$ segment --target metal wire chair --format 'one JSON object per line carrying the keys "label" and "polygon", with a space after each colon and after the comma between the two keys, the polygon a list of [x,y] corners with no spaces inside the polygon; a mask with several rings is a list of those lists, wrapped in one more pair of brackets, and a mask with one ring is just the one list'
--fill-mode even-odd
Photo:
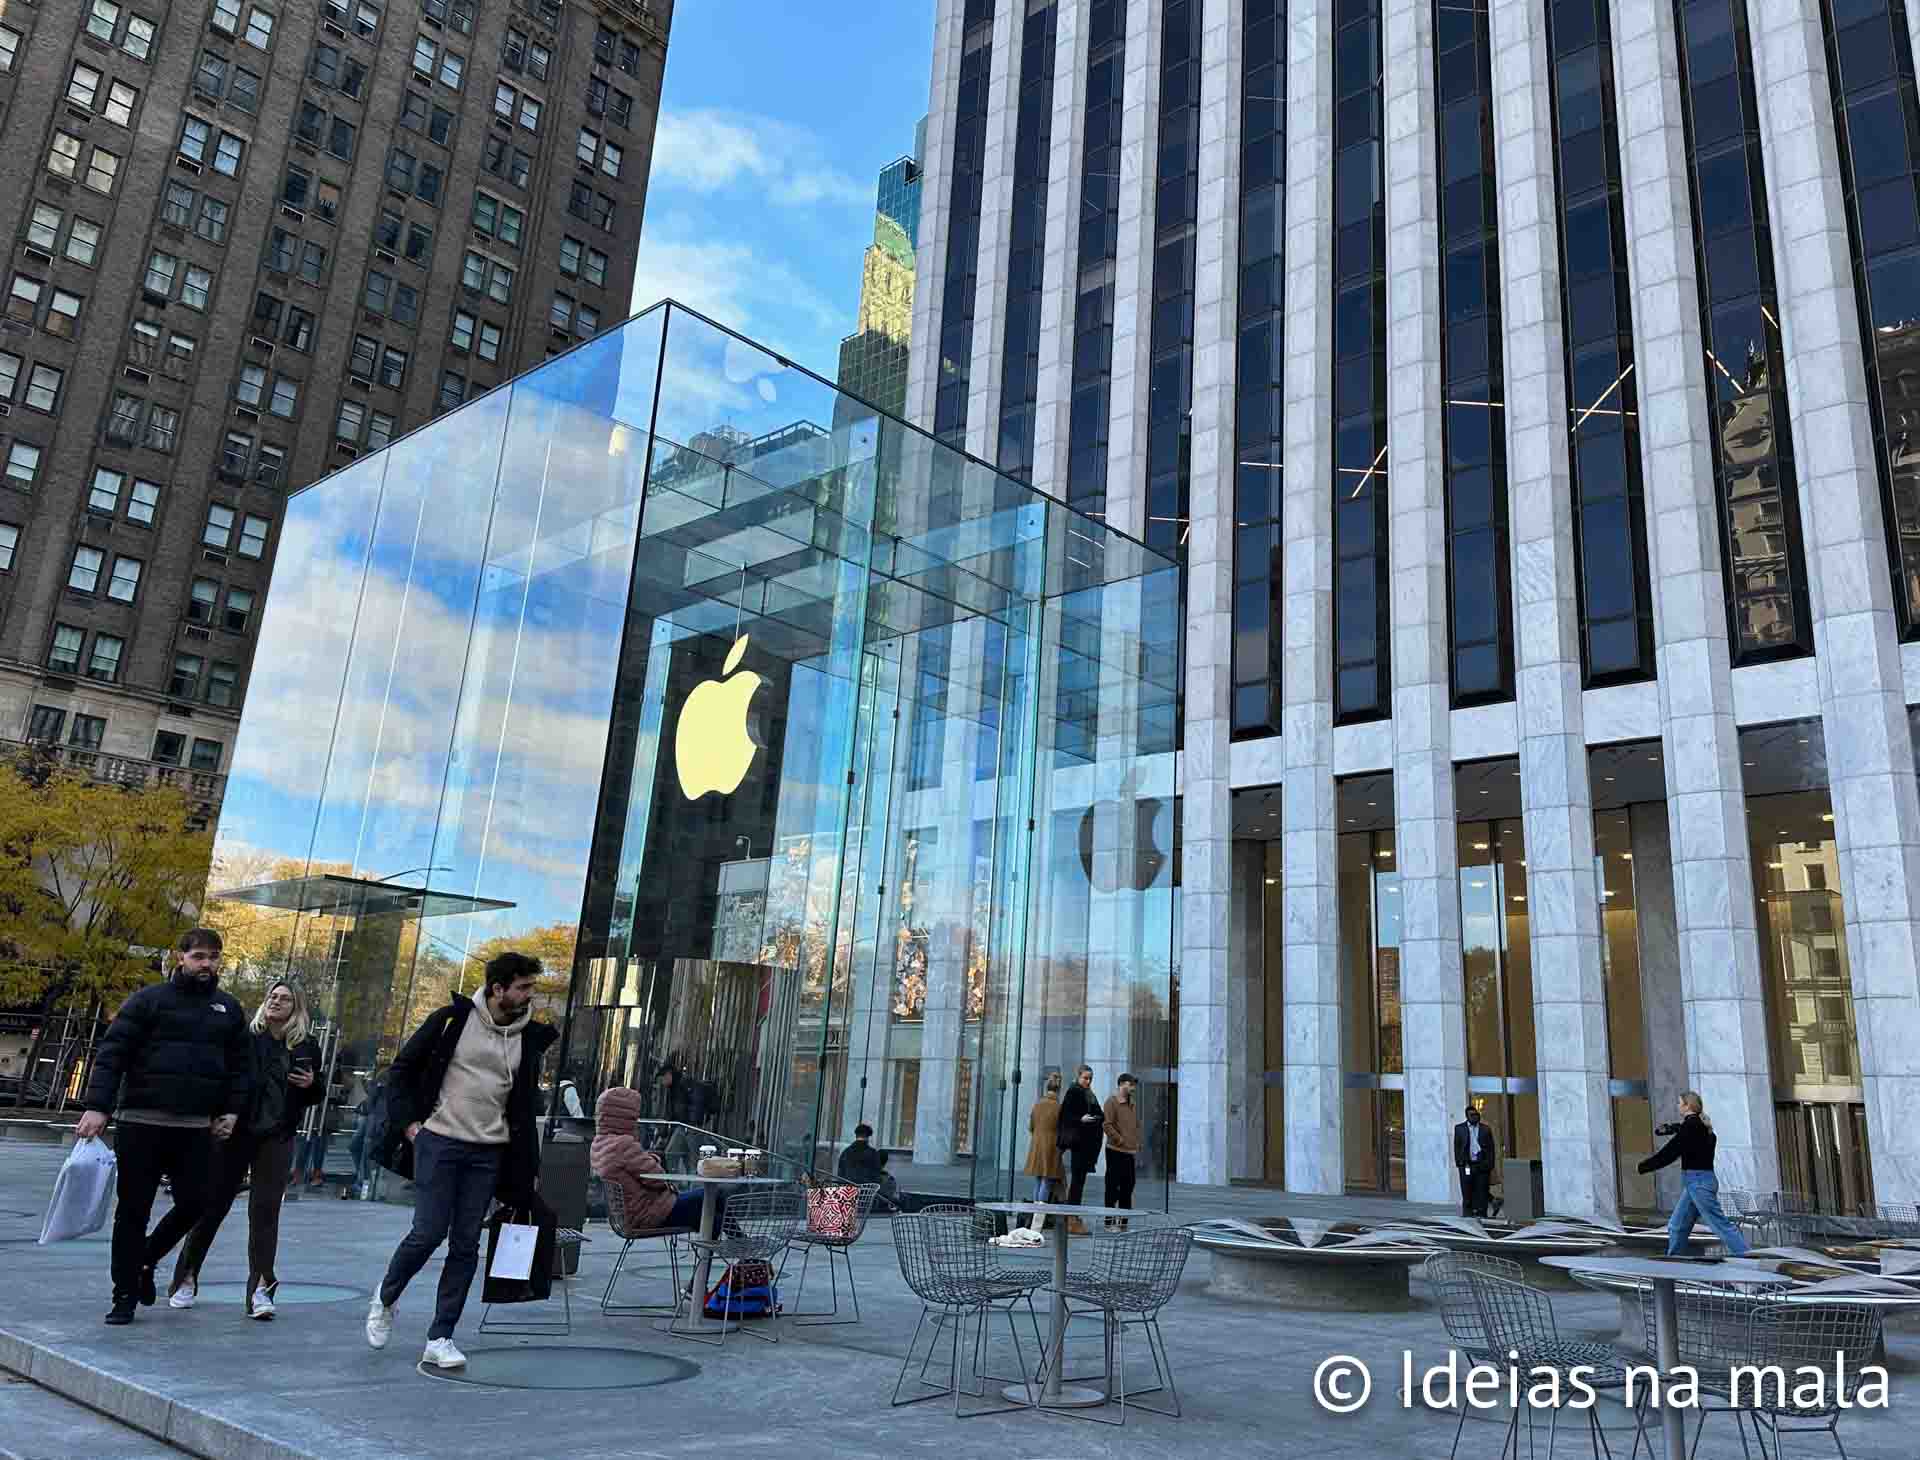
{"label": "metal wire chair", "polygon": [[[697,1256],[705,1255],[731,1265],[756,1260],[766,1263],[770,1271],[778,1271],[795,1233],[806,1219],[805,1204],[798,1187],[783,1186],[761,1190],[751,1190],[728,1197],[724,1212],[724,1229],[710,1239],[695,1235],[687,1240]],[[729,1280],[727,1300],[716,1335],[676,1321],[665,1330],[672,1335],[715,1345],[723,1344],[728,1327],[732,1326],[737,1284]],[[777,1305],[762,1327],[749,1330],[765,1342],[777,1343]],[[691,1319],[705,1304],[706,1294],[695,1292],[687,1314]]]}
{"label": "metal wire chair", "polygon": [[[1107,1403],[1099,1408],[1050,1411],[1110,1424],[1124,1425],[1130,1396],[1166,1391],[1171,1398],[1171,1408],[1135,1403],[1135,1409],[1177,1418],[1182,1412],[1158,1314],[1175,1294],[1191,1250],[1192,1232],[1184,1227],[1148,1228],[1097,1238],[1103,1249],[1085,1276],[1071,1276],[1058,1292],[1065,1298],[1091,1304],[1103,1314]],[[1131,1326],[1143,1330],[1154,1365],[1156,1383],[1149,1388],[1129,1391],[1126,1381],[1126,1331]],[[1044,1355],[1038,1382],[1043,1388],[1053,1357],[1050,1348]],[[1117,1391],[1119,1416],[1112,1419],[1100,1411],[1112,1406]]]}
{"label": "metal wire chair", "polygon": [[[892,1232],[901,1275],[923,1306],[899,1373],[891,1401],[894,1408],[952,1394],[956,1419],[1003,1412],[1032,1405],[1033,1391],[1013,1314],[1013,1304],[1024,1301],[1032,1315],[1031,1288],[1011,1288],[989,1276],[991,1250],[976,1240],[970,1210],[961,1215],[928,1212],[894,1217]],[[984,1399],[990,1376],[980,1369],[988,1321],[995,1311],[1005,1314],[1020,1373],[1019,1383],[1026,1393],[1026,1404],[1001,1404],[962,1409],[962,1396]],[[973,1372],[981,1387],[969,1389],[960,1372],[960,1345],[969,1317],[977,1320],[973,1352]],[[950,1357],[946,1384],[937,1384],[925,1376],[944,1335],[949,1339]],[[926,1353],[920,1358],[919,1375],[909,1378],[928,1319],[933,1318]],[[909,1384],[930,1391],[902,1398],[902,1389]]]}
{"label": "metal wire chair", "polygon": [[[1881,1343],[1881,1315],[1878,1309],[1859,1305],[1797,1302],[1782,1294],[1768,1294],[1750,1304],[1749,1362],[1763,1367],[1749,1408],[1757,1432],[1763,1429],[1774,1437],[1774,1454],[1779,1455],[1781,1434],[1827,1432],[1843,1460],[1846,1453],[1837,1431],[1838,1418],[1852,1404],[1864,1367],[1875,1362]],[[1830,1377],[1819,1385],[1820,1403],[1806,1407],[1796,1402],[1800,1366],[1811,1366]],[[1745,1382],[1735,1404],[1746,1401]]]}
{"label": "metal wire chair", "polygon": [[[682,1226],[648,1228],[631,1226],[623,1189],[617,1181],[609,1180],[603,1183],[607,1209],[607,1221],[612,1234],[623,1242],[600,1299],[600,1310],[606,1316],[666,1316],[677,1312],[682,1289],[678,1259],[680,1238],[694,1235],[694,1228]],[[613,1297],[615,1287],[635,1242],[664,1240],[669,1260],[672,1301],[667,1304],[614,1304]]]}
{"label": "metal wire chair", "polygon": [[[810,1202],[808,1223],[795,1232],[786,1256],[796,1247],[803,1251],[803,1265],[794,1296],[794,1321],[797,1326],[822,1326],[858,1322],[860,1314],[850,1249],[863,1235],[879,1188],[878,1184],[861,1185],[837,1180],[821,1179],[815,1189],[847,1189],[855,1194],[850,1221],[845,1231],[838,1232],[816,1229],[813,1225],[813,1209]],[[825,1253],[832,1291],[833,1307],[824,1314],[802,1315],[798,1312],[812,1253],[817,1248]],[[853,1311],[850,1317],[838,1316],[836,1260],[846,1264]]]}
{"label": "metal wire chair", "polygon": [[1884,1230],[1884,1235],[1894,1238],[1920,1237],[1920,1205],[1900,1202],[1862,1202],[1859,1209],[1861,1217],[1873,1221]]}
{"label": "metal wire chair", "polygon": [[[1749,1331],[1757,1293],[1780,1292],[1793,1286],[1785,1282],[1752,1287],[1706,1282],[1676,1283],[1676,1364],[1694,1371],[1701,1399],[1717,1399],[1734,1413],[1744,1455],[1747,1451],[1746,1415],[1732,1404],[1732,1367],[1753,1362]],[[1650,1286],[1640,1292],[1643,1340],[1647,1355],[1657,1363],[1659,1351],[1656,1299]],[[1703,1403],[1696,1405],[1699,1416],[1693,1448],[1697,1449],[1712,1408]],[[1647,1403],[1636,1403],[1636,1453],[1647,1422]]]}
{"label": "metal wire chair", "polygon": [[[1436,1251],[1422,1264],[1422,1274],[1434,1290],[1443,1325],[1468,1365],[1504,1362],[1504,1356],[1495,1354],[1481,1310],[1468,1278],[1473,1272],[1514,1282],[1524,1281],[1519,1263],[1490,1255]],[[1469,1407],[1463,1400],[1448,1460],[1454,1460],[1463,1431]]]}
{"label": "metal wire chair", "polygon": [[992,1238],[998,1235],[995,1214],[964,1203],[937,1203],[922,1208],[920,1214],[964,1222],[985,1263],[987,1278],[1006,1287],[1029,1290],[1046,1287],[1051,1281],[1050,1270],[1032,1264],[1006,1260],[1001,1249],[991,1245]]}
{"label": "metal wire chair", "polygon": [[[1488,1340],[1499,1362],[1517,1370],[1529,1382],[1542,1369],[1552,1369],[1564,1378],[1577,1367],[1585,1384],[1595,1390],[1624,1388],[1627,1379],[1624,1367],[1611,1345],[1592,1341],[1565,1339],[1559,1335],[1551,1301],[1547,1295],[1522,1282],[1471,1271],[1465,1275],[1479,1309]],[[1589,1405],[1584,1411],[1596,1460],[1603,1453],[1611,1459],[1611,1451],[1598,1420],[1597,1405]],[[1511,1444],[1517,1455],[1520,1409],[1533,1407],[1516,1406],[1509,1423],[1503,1451]],[[1549,1429],[1549,1460],[1553,1452],[1559,1410],[1556,1405]]]}

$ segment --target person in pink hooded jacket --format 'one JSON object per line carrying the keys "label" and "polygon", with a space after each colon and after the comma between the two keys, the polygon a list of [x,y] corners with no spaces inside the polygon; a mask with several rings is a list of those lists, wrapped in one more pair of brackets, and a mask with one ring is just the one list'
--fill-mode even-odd
{"label": "person in pink hooded jacket", "polygon": [[677,1195],[672,1185],[652,1178],[664,1172],[659,1156],[643,1148],[635,1133],[643,1104],[639,1091],[628,1087],[609,1087],[596,1101],[596,1132],[590,1148],[590,1169],[606,1183],[618,1183],[624,1197],[630,1230],[699,1227],[704,1194],[698,1189]]}

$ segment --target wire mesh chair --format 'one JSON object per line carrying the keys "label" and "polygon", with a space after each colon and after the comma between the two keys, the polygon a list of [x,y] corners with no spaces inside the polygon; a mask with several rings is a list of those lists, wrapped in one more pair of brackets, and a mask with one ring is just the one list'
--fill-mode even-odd
{"label": "wire mesh chair", "polygon": [[1895,1202],[1862,1202],[1859,1209],[1861,1217],[1874,1221],[1889,1238],[1920,1238],[1920,1204]]}
{"label": "wire mesh chair", "polygon": [[[1160,1312],[1175,1294],[1191,1250],[1192,1232],[1184,1227],[1150,1227],[1098,1238],[1103,1249],[1089,1269],[1100,1275],[1070,1276],[1058,1293],[1067,1299],[1091,1304],[1104,1315],[1105,1372],[1107,1403],[1099,1408],[1052,1411],[1109,1424],[1125,1425],[1129,1397],[1165,1390],[1171,1400],[1170,1408],[1134,1402],[1137,1410],[1178,1418],[1182,1411],[1159,1321]],[[1144,1333],[1155,1370],[1155,1385],[1130,1391],[1126,1382],[1126,1331],[1137,1326]],[[1044,1352],[1039,1382],[1043,1388],[1052,1359],[1051,1349]],[[1112,1406],[1117,1392],[1118,1416],[1113,1419],[1100,1411]]]}
{"label": "wire mesh chair", "polygon": [[[724,1207],[724,1229],[710,1239],[695,1234],[687,1239],[696,1255],[728,1263],[730,1274],[736,1264],[748,1261],[763,1261],[771,1272],[777,1272],[797,1229],[804,1223],[807,1211],[798,1187],[782,1186],[730,1196]],[[670,1335],[716,1345],[723,1344],[727,1330],[733,1323],[739,1284],[728,1277],[727,1299],[716,1333],[693,1324],[704,1307],[706,1295],[695,1291],[687,1311],[688,1324],[675,1320],[666,1330]],[[750,1331],[765,1342],[777,1343],[778,1304],[776,1300],[763,1325]],[[778,1297],[770,1283],[770,1300]]]}
{"label": "wire mesh chair", "polygon": [[[892,1234],[901,1275],[923,1304],[890,1401],[894,1408],[952,1395],[956,1419],[1032,1406],[1033,1392],[1013,1312],[1014,1304],[1024,1301],[1032,1318],[1031,1288],[1012,1288],[990,1276],[990,1250],[975,1238],[971,1212],[963,1208],[960,1215],[925,1211],[893,1218]],[[995,1377],[982,1371],[981,1361],[989,1320],[996,1311],[1005,1315],[1020,1375],[1016,1381],[1025,1391],[1026,1404],[990,1404],[963,1409],[962,1396],[986,1399],[986,1384]],[[973,1344],[972,1370],[980,1385],[971,1389],[960,1374],[960,1346],[969,1318],[977,1321]],[[948,1380],[943,1384],[927,1379],[927,1371],[945,1338],[949,1348]],[[930,1335],[924,1356],[918,1351],[923,1328]],[[908,1384],[929,1392],[901,1395]],[[909,1376],[917,1357],[920,1372]]]}
{"label": "wire mesh chair", "polygon": [[[1732,1404],[1731,1372],[1734,1366],[1753,1362],[1749,1330],[1757,1293],[1781,1292],[1793,1286],[1784,1282],[1752,1287],[1706,1282],[1676,1283],[1676,1364],[1691,1370],[1696,1375],[1701,1402],[1693,1406],[1700,1415],[1693,1448],[1697,1449],[1708,1417],[1715,1410],[1703,1401],[1716,1400],[1734,1413],[1743,1451],[1747,1454],[1746,1415]],[[1659,1348],[1656,1298],[1650,1286],[1641,1290],[1640,1299],[1644,1346],[1648,1357],[1658,1363]],[[1636,1453],[1647,1422],[1648,1403],[1636,1403]]]}
{"label": "wire mesh chair", "polygon": [[[1504,1362],[1504,1355],[1496,1355],[1468,1275],[1475,1273],[1514,1282],[1524,1281],[1520,1264],[1511,1260],[1483,1254],[1436,1251],[1422,1264],[1422,1275],[1433,1288],[1445,1330],[1469,1366]],[[1463,1400],[1448,1460],[1454,1460],[1463,1431],[1469,1407]]]}
{"label": "wire mesh chair", "polygon": [[[823,1179],[816,1183],[815,1190],[848,1190],[854,1194],[850,1218],[844,1230],[829,1230],[816,1227],[813,1202],[809,1201],[807,1224],[795,1231],[787,1257],[795,1247],[803,1251],[803,1264],[794,1295],[794,1323],[798,1326],[823,1326],[859,1322],[860,1315],[850,1248],[863,1236],[875,1200],[880,1190],[878,1184],[861,1185],[837,1180]],[[822,1250],[826,1257],[834,1306],[824,1314],[800,1315],[799,1307],[813,1250]],[[838,1316],[836,1261],[844,1262],[847,1267],[853,1310],[851,1317]]]}
{"label": "wire mesh chair", "polygon": [[[678,1311],[682,1289],[678,1259],[680,1238],[694,1235],[694,1229],[687,1226],[641,1227],[631,1224],[623,1189],[617,1181],[610,1179],[603,1183],[607,1209],[607,1221],[612,1234],[623,1241],[600,1300],[600,1310],[606,1316],[668,1316]],[[663,1240],[669,1259],[672,1302],[665,1304],[616,1304],[613,1300],[614,1291],[632,1249],[637,1242]]]}
{"label": "wire mesh chair", "polygon": [[[1757,1430],[1772,1434],[1776,1456],[1782,1434],[1827,1432],[1842,1459],[1847,1455],[1837,1431],[1838,1419],[1853,1402],[1865,1367],[1876,1362],[1881,1346],[1881,1314],[1876,1308],[1847,1304],[1822,1304],[1794,1301],[1782,1294],[1767,1294],[1751,1303],[1750,1362],[1763,1368],[1749,1409]],[[1828,1377],[1818,1386],[1820,1402],[1811,1406],[1797,1403],[1800,1367],[1810,1365]],[[1733,1398],[1737,1405],[1748,1400],[1743,1379],[1742,1393]]]}
{"label": "wire mesh chair", "polygon": [[[1465,1276],[1479,1307],[1488,1342],[1500,1363],[1518,1371],[1524,1383],[1532,1381],[1543,1368],[1552,1370],[1565,1380],[1576,1367],[1582,1370],[1581,1380],[1593,1390],[1620,1389],[1626,1385],[1626,1370],[1610,1344],[1561,1338],[1549,1296],[1524,1283],[1469,1270]],[[1597,1404],[1583,1410],[1596,1460],[1603,1453],[1611,1459],[1611,1451],[1598,1420]],[[1531,1403],[1515,1407],[1502,1451],[1510,1445],[1517,1455],[1520,1409],[1532,1409]],[[1559,1411],[1556,1405],[1549,1428],[1549,1460],[1553,1452]]]}
{"label": "wire mesh chair", "polygon": [[[985,1276],[1005,1287],[1029,1290],[1047,1287],[1051,1280],[1050,1269],[1005,1258],[1002,1249],[992,1246],[992,1239],[998,1234],[995,1214],[964,1203],[937,1203],[922,1208],[920,1214],[965,1222],[972,1242],[978,1246],[986,1267]],[[1035,1252],[1043,1252],[1045,1248],[1035,1248]]]}

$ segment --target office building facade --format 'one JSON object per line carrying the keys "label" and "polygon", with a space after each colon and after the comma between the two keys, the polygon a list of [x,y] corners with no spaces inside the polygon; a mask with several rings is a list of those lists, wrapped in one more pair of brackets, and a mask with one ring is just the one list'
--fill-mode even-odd
{"label": "office building facade", "polygon": [[1176,1021],[1177,1177],[1457,1200],[1448,1133],[1469,1100],[1483,1109],[1507,1158],[1541,1160],[1548,1207],[1588,1215],[1664,1204],[1673,1190],[1634,1171],[1684,1087],[1701,1091],[1716,1126],[1723,1187],[1801,1191],[1827,1210],[1920,1196],[1920,800],[1911,727],[1920,697],[1920,465],[1914,341],[1920,338],[1920,6],[1861,0],[939,0],[925,164],[908,419],[1184,562]]}
{"label": "office building facade", "polygon": [[287,495],[627,314],[671,14],[671,0],[74,0],[0,6],[0,231],[8,245],[0,359],[0,738],[56,743],[73,762],[123,781],[190,766],[199,796],[217,801],[247,683]]}

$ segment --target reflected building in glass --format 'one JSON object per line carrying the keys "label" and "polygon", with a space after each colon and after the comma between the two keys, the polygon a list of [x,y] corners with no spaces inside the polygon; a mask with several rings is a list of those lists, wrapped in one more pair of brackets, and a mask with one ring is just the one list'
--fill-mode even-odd
{"label": "reflected building in glass", "polygon": [[878,179],[873,240],[865,252],[855,332],[843,339],[839,353],[837,382],[843,393],[895,415],[904,413],[907,362],[913,315],[914,259],[920,216],[921,151],[927,122],[923,118],[916,130],[914,155],[897,159],[882,170]]}
{"label": "reflected building in glass", "polygon": [[[906,417],[1181,563],[1180,640],[1150,650],[1179,675],[1176,716],[1152,734],[1178,751],[1168,838],[1179,887],[1174,1049],[1144,1095],[1170,1114],[1166,1157],[1181,1181],[1459,1201],[1450,1130],[1472,1103],[1551,1211],[1602,1216],[1669,1205],[1678,1181],[1635,1171],[1684,1088],[1705,1095],[1725,1188],[1795,1192],[1827,1211],[1920,1197],[1920,780],[1904,722],[1920,698],[1920,4],[1902,0],[938,0]],[[1105,642],[1134,624],[1110,599],[1040,670],[1064,747],[1093,752],[1107,736]],[[945,642],[920,659],[928,696],[945,695]],[[956,856],[944,830],[918,856]]]}
{"label": "reflected building in glass", "polygon": [[[1008,1196],[1026,1159],[1028,1105],[1050,1071],[1098,1054],[1105,1088],[1123,1067],[1164,1088],[1171,1047],[1175,931],[1174,756],[1142,742],[1142,717],[1171,718],[1176,672],[1140,646],[1178,637],[1172,562],[670,303],[639,316],[296,495],[262,633],[262,692],[249,701],[219,835],[216,911],[300,974],[325,1016],[336,1085],[371,1077],[450,988],[473,990],[491,953],[519,947],[547,960],[549,1016],[565,1025],[551,1077],[575,1080],[588,1107],[601,1087],[630,1083],[664,1106],[656,1074],[669,1063],[704,1088],[707,1127],[828,1170],[857,1123],[872,1123],[909,1189]],[[1065,645],[1085,662],[1088,690],[1064,725],[1055,684]],[[1166,1173],[1163,1102],[1139,1200],[1156,1205]]]}

